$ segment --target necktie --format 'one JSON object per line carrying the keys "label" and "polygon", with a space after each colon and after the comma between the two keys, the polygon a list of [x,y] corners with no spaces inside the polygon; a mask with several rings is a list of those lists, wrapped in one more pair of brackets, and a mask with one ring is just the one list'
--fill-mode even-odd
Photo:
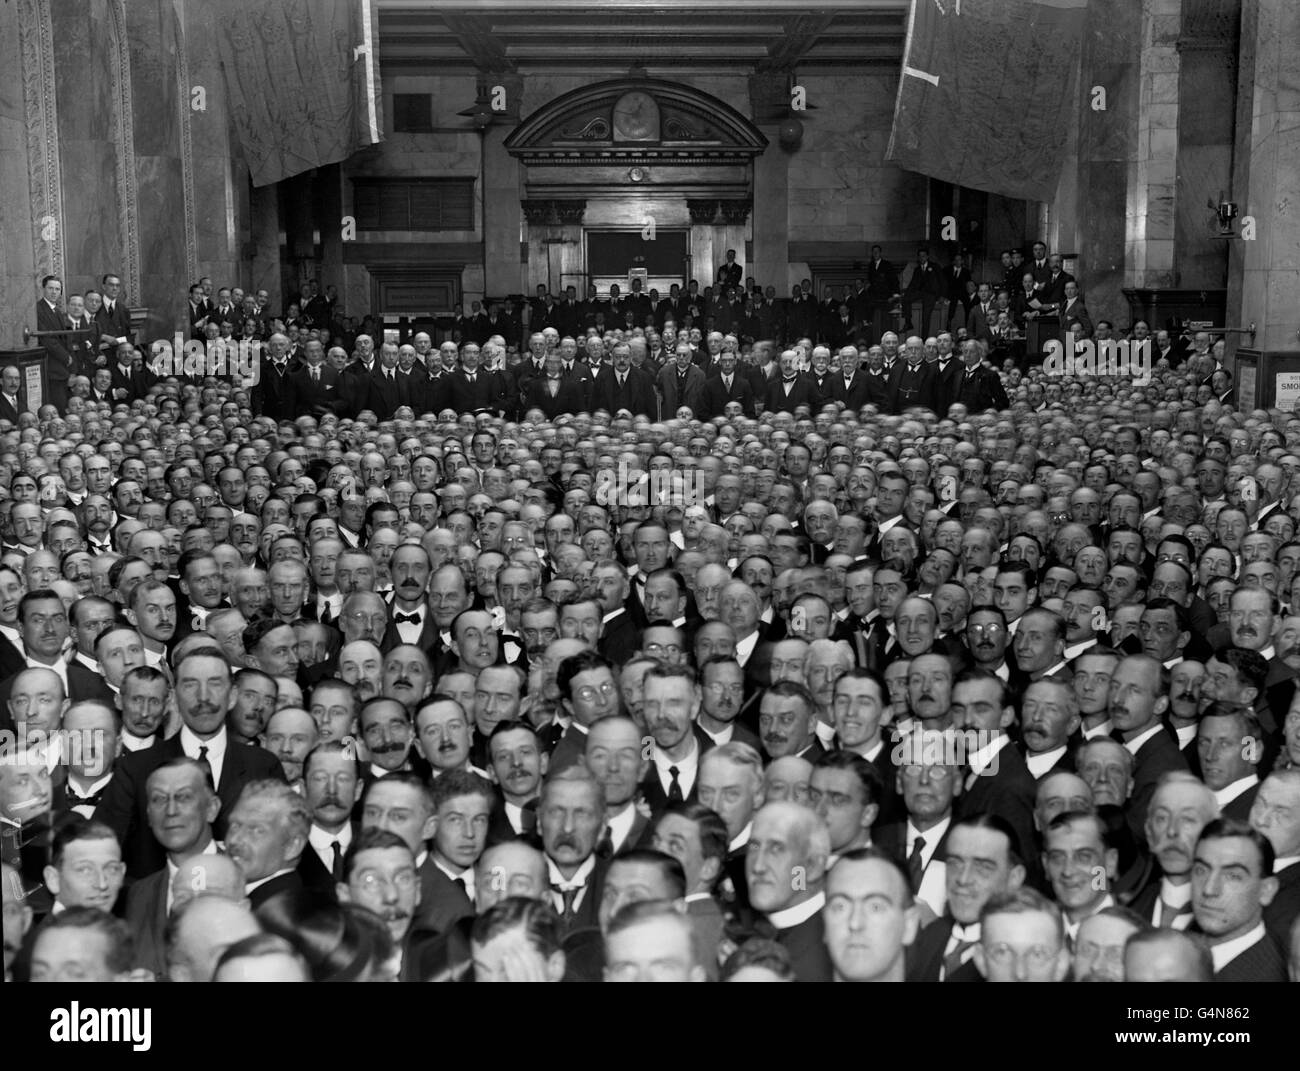
{"label": "necktie", "polygon": [[467,874],[462,874],[453,880],[463,891],[466,897],[472,903],[473,899],[470,893]]}
{"label": "necktie", "polygon": [[206,770],[209,780],[213,782],[213,786],[215,789],[215,783],[211,766],[208,757],[208,746],[200,746],[197,762]]}
{"label": "necktie", "polygon": [[913,894],[919,889],[924,869],[924,863],[922,854],[926,843],[923,835],[918,835],[913,842],[911,852],[907,860],[907,868],[912,887]]}
{"label": "necktie", "polygon": [[626,376],[623,374],[619,374],[617,378],[618,378],[618,385],[620,390],[625,386]]}
{"label": "necktie", "polygon": [[962,965],[962,955],[976,943],[974,941],[959,940],[953,951],[944,956],[943,965],[943,979],[950,978]]}
{"label": "necktie", "polygon": [[322,606],[319,616],[319,622],[323,624],[327,624],[331,623],[333,616],[330,602],[326,601]]}
{"label": "necktie", "polygon": [[668,798],[669,802],[682,802],[684,797],[679,780],[679,767],[675,765],[669,767],[669,771],[671,778],[668,794]]}
{"label": "necktie", "polygon": [[394,615],[394,620],[396,624],[406,623],[419,624],[421,617],[419,613],[406,613],[396,612]]}
{"label": "necktie", "polygon": [[725,389],[729,392],[731,388],[732,377],[726,375],[723,379]]}
{"label": "necktie", "polygon": [[312,367],[311,372],[312,378],[314,382],[319,382],[319,367]]}
{"label": "necktie", "polygon": [[337,883],[344,881],[343,859],[343,855],[340,842],[336,839],[331,842],[330,846],[332,853],[331,871],[334,882]]}
{"label": "necktie", "polygon": [[599,858],[608,858],[613,855],[614,851],[612,836],[612,826],[606,825],[603,835],[596,848],[596,853]]}
{"label": "necktie", "polygon": [[474,384],[476,380],[476,376],[473,372],[468,375],[468,381],[470,384]]}
{"label": "necktie", "polygon": [[393,371],[389,370],[384,374],[390,383],[394,381],[394,376]]}
{"label": "necktie", "polygon": [[1169,904],[1162,898],[1158,901],[1159,911],[1159,920],[1157,924],[1158,928],[1178,928],[1177,923],[1179,919],[1192,913],[1192,906],[1190,902],[1177,907]]}
{"label": "necktie", "polygon": [[573,921],[576,898],[582,887],[564,886],[552,883],[551,890],[562,898],[561,919],[567,925]]}

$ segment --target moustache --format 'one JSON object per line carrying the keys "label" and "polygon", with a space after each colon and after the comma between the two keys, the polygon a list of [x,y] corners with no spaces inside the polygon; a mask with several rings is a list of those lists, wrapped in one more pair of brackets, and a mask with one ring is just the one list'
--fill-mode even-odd
{"label": "moustache", "polygon": [[400,677],[393,680],[390,687],[396,687],[413,688],[413,682],[409,679],[404,677]]}
{"label": "moustache", "polygon": [[390,754],[402,752],[404,749],[404,745],[394,742],[373,747],[370,749],[373,754]]}
{"label": "moustache", "polygon": [[439,753],[449,753],[456,750],[457,746],[454,741],[447,740],[439,744],[438,749]]}

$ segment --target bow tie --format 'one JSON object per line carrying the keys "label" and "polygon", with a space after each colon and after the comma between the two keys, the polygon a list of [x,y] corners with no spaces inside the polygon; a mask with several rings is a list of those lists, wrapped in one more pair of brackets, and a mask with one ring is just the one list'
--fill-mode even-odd
{"label": "bow tie", "polygon": [[409,613],[395,612],[394,617],[394,622],[398,624],[405,623],[420,623],[422,615],[418,612],[414,613]]}
{"label": "bow tie", "polygon": [[104,788],[88,796],[79,796],[71,787],[67,787],[66,792],[67,804],[69,808],[82,805],[97,806],[100,802],[104,792]]}

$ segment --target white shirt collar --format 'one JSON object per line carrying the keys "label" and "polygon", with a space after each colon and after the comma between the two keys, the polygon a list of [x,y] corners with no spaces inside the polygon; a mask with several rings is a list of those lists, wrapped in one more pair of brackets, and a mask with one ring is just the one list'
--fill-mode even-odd
{"label": "white shirt collar", "polygon": [[283,868],[266,877],[246,884],[245,895],[248,895],[261,886],[283,875],[293,873],[295,868],[294,867]]}
{"label": "white shirt collar", "polygon": [[351,824],[347,823],[336,833],[331,833],[313,823],[309,830],[308,840],[311,847],[325,860],[332,864],[332,843],[336,840],[339,844],[341,853],[346,854],[353,837]]}
{"label": "white shirt collar", "polygon": [[1066,750],[1066,746],[1062,745],[1045,753],[1026,753],[1026,764],[1031,774],[1036,780],[1040,779],[1050,771]]}
{"label": "white shirt collar", "polygon": [[140,737],[132,734],[124,729],[120,736],[121,747],[124,751],[131,752],[146,750],[156,742],[156,737]]}
{"label": "white shirt collar", "polygon": [[734,734],[734,723],[729,723],[717,732],[715,732],[700,724],[701,729],[713,742],[715,746],[720,746],[731,741]]}
{"label": "white shirt collar", "polygon": [[728,848],[728,852],[734,852],[747,845],[751,835],[753,822],[751,820],[729,843]]}
{"label": "white shirt collar", "polygon": [[905,855],[910,855],[914,843],[917,837],[923,837],[924,841],[921,853],[922,864],[928,866],[951,823],[951,816],[943,819],[932,828],[923,832],[917,830],[910,819],[906,823],[904,850]]}
{"label": "white shirt collar", "polygon": [[1157,734],[1162,731],[1163,727],[1161,723],[1157,722],[1156,724],[1138,736],[1128,741],[1123,745],[1135,756],[1143,745]]}
{"label": "white shirt collar", "polygon": [[768,921],[778,930],[790,929],[808,920],[821,911],[825,905],[825,892],[819,892],[804,902],[767,914]]}
{"label": "white shirt collar", "polygon": [[998,752],[1010,742],[1010,738],[1004,733],[1000,733],[997,737],[977,750],[971,757],[969,761],[970,772],[967,783],[972,783],[970,779],[980,776],[985,769],[989,768]]}
{"label": "white shirt collar", "polygon": [[435,856],[432,858],[435,866],[444,874],[456,884],[463,884],[471,901],[475,900],[475,879],[473,866],[457,873]]}
{"label": "white shirt collar", "polygon": [[636,819],[638,813],[634,803],[630,800],[618,815],[607,819],[606,824],[609,828],[611,841],[616,851],[628,846],[626,842]]}
{"label": "white shirt collar", "polygon": [[1257,775],[1252,773],[1246,777],[1237,780],[1214,793],[1216,799],[1221,810],[1233,801],[1260,783]]}
{"label": "white shirt collar", "polygon": [[224,757],[227,748],[228,738],[226,729],[224,725],[211,739],[202,740],[187,726],[182,726],[179,736],[181,746],[184,753],[187,757],[198,760],[201,748],[207,748],[207,758],[210,764]]}
{"label": "white shirt collar", "polygon": [[759,638],[759,633],[756,629],[751,635],[736,642],[736,656],[739,664],[744,667],[756,648]]}
{"label": "white shirt collar", "polygon": [[1085,740],[1090,740],[1101,737],[1108,737],[1111,732],[1113,727],[1111,722],[1108,718],[1091,729],[1085,727],[1082,731],[1082,735]]}
{"label": "white shirt collar", "polygon": [[596,857],[594,852],[580,865],[571,878],[564,878],[555,862],[547,855],[546,860],[550,884],[565,889],[585,889],[596,866]]}
{"label": "white shirt collar", "polygon": [[1257,925],[1245,934],[1231,940],[1211,946],[1211,953],[1215,972],[1220,972],[1232,961],[1256,943],[1264,939],[1266,935],[1265,924],[1261,920]]}

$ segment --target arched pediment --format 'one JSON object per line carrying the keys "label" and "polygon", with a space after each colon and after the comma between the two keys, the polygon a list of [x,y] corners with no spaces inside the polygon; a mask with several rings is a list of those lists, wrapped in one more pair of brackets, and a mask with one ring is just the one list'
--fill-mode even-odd
{"label": "arched pediment", "polygon": [[634,160],[689,165],[747,162],[764,151],[768,140],[752,122],[725,102],[688,85],[647,78],[628,78],[597,83],[566,93],[533,112],[506,138],[505,147],[513,155],[531,163]]}

